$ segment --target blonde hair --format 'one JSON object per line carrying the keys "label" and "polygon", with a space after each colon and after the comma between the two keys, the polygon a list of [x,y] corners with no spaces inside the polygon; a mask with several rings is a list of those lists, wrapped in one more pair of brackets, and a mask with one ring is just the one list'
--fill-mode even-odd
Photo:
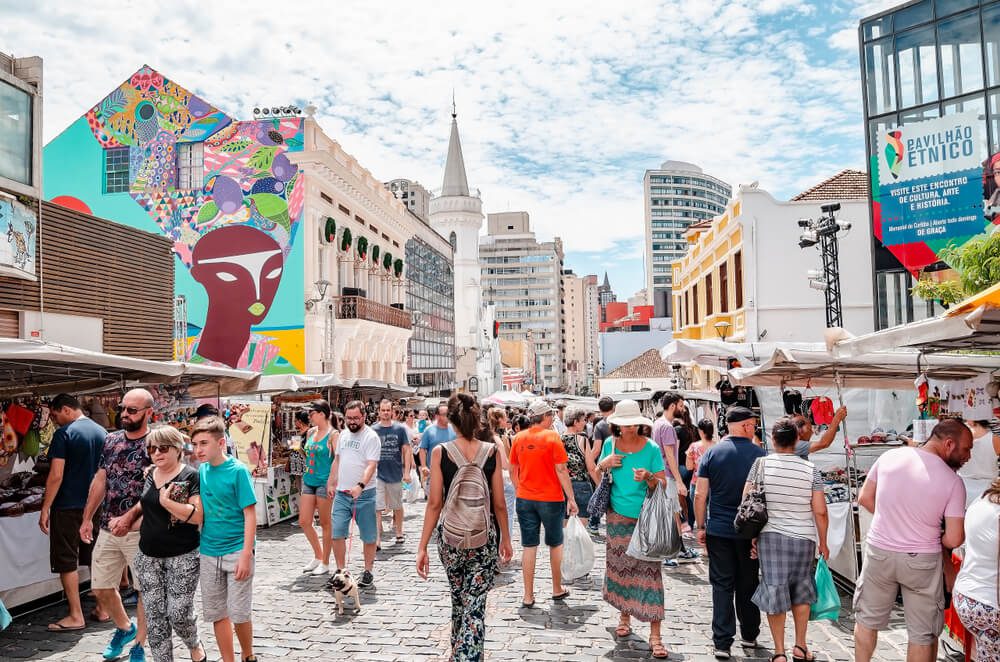
{"label": "blonde hair", "polygon": [[163,425],[151,429],[146,438],[146,444],[162,446],[168,445],[176,448],[182,451],[185,441],[185,437],[180,431],[173,427],[168,425]]}

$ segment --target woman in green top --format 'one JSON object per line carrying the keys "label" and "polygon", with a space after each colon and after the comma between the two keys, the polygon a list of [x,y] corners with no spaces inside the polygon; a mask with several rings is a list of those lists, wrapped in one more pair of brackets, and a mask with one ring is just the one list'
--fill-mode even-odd
{"label": "woman in green top", "polygon": [[638,403],[632,400],[621,400],[608,420],[613,436],[605,441],[597,467],[600,472],[612,472],[611,507],[607,515],[606,556],[606,575],[603,593],[604,600],[620,612],[620,622],[614,634],[620,638],[631,635],[630,618],[651,623],[649,641],[653,657],[663,659],[669,657],[660,635],[662,621],[664,617],[664,602],[661,563],[657,561],[641,561],[625,554],[648,490],[666,481],[663,459],[659,449],[648,437],[653,421],[641,415]]}
{"label": "woman in green top", "polygon": [[[332,412],[329,403],[324,400],[316,400],[309,404],[309,419],[312,426],[302,447],[307,459],[299,502],[299,523],[311,546],[314,558],[302,568],[303,572],[319,575],[328,573],[332,546],[331,529],[331,499],[326,487],[340,432],[331,425]],[[318,513],[322,534],[322,540],[317,536],[313,523],[314,513]]]}

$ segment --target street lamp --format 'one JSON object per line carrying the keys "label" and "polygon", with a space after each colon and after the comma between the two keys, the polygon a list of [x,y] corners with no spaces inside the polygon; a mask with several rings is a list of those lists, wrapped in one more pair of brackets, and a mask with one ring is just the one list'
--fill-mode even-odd
{"label": "street lamp", "polygon": [[722,341],[725,342],[731,325],[728,321],[719,321],[713,325]]}
{"label": "street lamp", "polygon": [[306,309],[311,311],[314,308],[315,304],[324,300],[329,287],[330,287],[331,283],[323,278],[315,282],[314,286],[319,297],[307,299],[305,303]]}
{"label": "street lamp", "polygon": [[797,223],[802,230],[799,239],[800,248],[810,248],[820,244],[823,271],[810,270],[807,274],[810,287],[824,292],[825,299],[827,327],[843,327],[842,304],[839,273],[839,252],[838,233],[850,231],[851,222],[837,220],[834,214],[842,208],[839,202],[821,206],[822,215],[817,219],[799,219]]}

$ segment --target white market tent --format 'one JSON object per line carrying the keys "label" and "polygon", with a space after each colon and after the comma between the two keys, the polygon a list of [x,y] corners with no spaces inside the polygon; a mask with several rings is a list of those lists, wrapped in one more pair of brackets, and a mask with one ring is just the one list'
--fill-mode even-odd
{"label": "white market tent", "polygon": [[523,407],[528,404],[528,399],[516,391],[506,390],[500,390],[483,399],[483,402],[501,406]]}
{"label": "white market tent", "polygon": [[838,356],[850,357],[877,351],[902,347],[916,348],[926,352],[957,350],[994,349],[1000,346],[1000,309],[989,304],[979,306],[971,310],[962,310],[936,317],[840,341],[833,346],[833,353]]}
{"label": "white market tent", "polygon": [[661,351],[661,358],[669,364],[676,363],[690,365],[725,373],[727,368],[727,359],[735,357],[743,364],[756,365],[770,356],[779,348],[821,349],[825,346],[821,343],[778,343],[774,342],[734,343],[711,339],[697,340],[678,339],[666,344]]}

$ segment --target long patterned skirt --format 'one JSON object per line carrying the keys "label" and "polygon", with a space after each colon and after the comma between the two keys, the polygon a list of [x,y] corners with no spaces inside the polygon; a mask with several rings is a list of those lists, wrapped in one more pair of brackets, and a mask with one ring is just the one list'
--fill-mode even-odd
{"label": "long patterned skirt", "polygon": [[644,622],[662,621],[664,617],[664,596],[662,576],[662,564],[658,561],[640,561],[626,554],[637,520],[621,515],[610,509],[607,515],[606,558],[606,575],[603,592],[604,600],[620,612]]}

